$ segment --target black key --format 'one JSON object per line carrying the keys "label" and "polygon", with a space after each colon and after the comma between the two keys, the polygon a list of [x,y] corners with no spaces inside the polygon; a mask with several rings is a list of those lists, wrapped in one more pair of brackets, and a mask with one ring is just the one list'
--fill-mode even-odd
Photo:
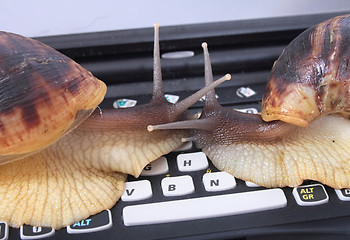
{"label": "black key", "polygon": [[55,231],[53,228],[43,227],[38,227],[27,225],[23,225],[20,229],[20,235],[21,239],[35,239],[46,238],[50,236],[54,235]]}
{"label": "black key", "polygon": [[9,232],[9,228],[7,224],[8,223],[2,222],[0,222],[0,240],[4,240],[8,239]]}
{"label": "black key", "polygon": [[322,204],[328,202],[329,198],[325,189],[323,185],[319,184],[315,184],[313,185],[301,186],[293,189],[293,194],[297,202],[300,206],[309,206]]}
{"label": "black key", "polygon": [[111,227],[112,225],[112,219],[110,210],[105,210],[89,218],[82,220],[67,227],[67,232],[71,234],[86,233],[100,231],[105,230]]}

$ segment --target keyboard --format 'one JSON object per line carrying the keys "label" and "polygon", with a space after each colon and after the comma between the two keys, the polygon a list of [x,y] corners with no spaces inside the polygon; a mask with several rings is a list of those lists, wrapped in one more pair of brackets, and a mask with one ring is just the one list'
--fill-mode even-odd
{"label": "keyboard", "polygon": [[[0,222],[0,239],[102,239],[106,240],[137,239],[248,239],[252,240],[279,239],[348,239],[350,235],[350,189],[336,190],[314,181],[305,181],[303,185],[296,188],[281,188],[269,189],[238,179],[227,173],[218,171],[204,153],[191,142],[187,142],[177,150],[163,156],[146,166],[139,178],[129,176],[125,186],[124,194],[114,207],[57,231],[50,228],[25,226],[18,229],[10,228],[5,222]],[[260,103],[271,66],[286,44],[302,30],[316,23],[342,13],[334,13],[312,16],[248,21],[207,25],[161,28],[161,51],[192,50],[195,56],[178,60],[163,58],[162,65],[164,84],[167,99],[172,102],[180,101],[203,86],[203,64],[200,45],[203,40],[208,41],[215,79],[228,72],[232,74],[232,80],[224,83],[216,89],[218,100],[223,106],[254,114],[261,111]],[[96,35],[82,35],[71,37],[78,40],[74,41],[68,36],[38,39],[74,58],[98,77],[108,83],[108,92],[100,108],[129,107],[150,102],[152,89],[152,58],[153,38],[152,29],[113,33],[100,33]],[[189,110],[193,114],[199,113],[204,105],[203,101],[199,101]],[[179,29],[183,30],[180,35],[172,34]],[[193,32],[200,33],[201,38],[193,36]],[[114,52],[120,51],[120,56],[113,56]],[[219,31],[224,32],[223,36],[216,36]],[[114,33],[125,38],[112,37]],[[70,46],[76,42],[80,43],[76,46]]]}

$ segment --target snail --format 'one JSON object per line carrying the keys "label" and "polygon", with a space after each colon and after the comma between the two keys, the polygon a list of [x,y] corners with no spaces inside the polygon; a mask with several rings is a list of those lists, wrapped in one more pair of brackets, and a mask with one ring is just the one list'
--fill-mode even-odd
{"label": "snail", "polygon": [[[207,93],[205,106],[199,119],[159,125],[149,126],[148,130],[177,129],[192,129],[192,136],[186,140],[192,140],[196,143],[197,147],[202,149],[219,170],[226,171],[238,178],[266,187],[294,187],[302,184],[304,180],[314,180],[338,189],[350,187],[350,123],[348,119],[349,107],[349,42],[350,20],[349,15],[344,15],[321,23],[303,32],[287,46],[273,66],[270,80],[267,85],[262,102],[262,114],[249,114],[222,107],[216,100],[214,90]],[[203,44],[206,58],[206,85],[212,81],[212,76],[209,55],[206,44]]]}
{"label": "snail", "polygon": [[220,83],[229,79],[229,75],[218,80],[213,84],[202,89],[185,99],[175,104],[168,103],[163,94],[159,47],[159,25],[155,23],[154,58],[154,76],[153,97],[150,103],[126,109],[99,109],[98,104],[103,100],[107,86],[72,60],[40,42],[11,33],[0,32],[0,142],[0,221],[5,221],[12,227],[18,227],[24,224],[49,227],[58,229],[88,217],[105,209],[112,208],[123,192],[127,174],[137,177],[148,163],[182,145],[181,138],[188,136],[188,130],[154,132],[149,134],[146,126],[154,123],[159,124],[187,119],[186,109]]}

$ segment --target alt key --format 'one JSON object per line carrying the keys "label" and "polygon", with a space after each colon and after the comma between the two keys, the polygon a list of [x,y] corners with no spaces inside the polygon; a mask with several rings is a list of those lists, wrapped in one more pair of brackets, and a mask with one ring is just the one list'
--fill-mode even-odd
{"label": "alt key", "polygon": [[71,225],[67,227],[67,232],[70,234],[76,234],[87,233],[105,230],[111,227],[112,225],[112,220],[111,211],[109,210],[105,210],[89,218],[82,220]]}

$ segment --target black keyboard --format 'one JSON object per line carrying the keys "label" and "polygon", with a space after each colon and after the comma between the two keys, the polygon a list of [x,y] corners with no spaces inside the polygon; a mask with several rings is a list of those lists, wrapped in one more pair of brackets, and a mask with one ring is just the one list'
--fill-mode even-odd
{"label": "black keyboard", "polygon": [[[9,228],[6,223],[0,223],[0,239],[36,239],[40,238],[57,239],[230,239],[292,239],[303,239],[350,239],[350,189],[336,190],[313,181],[305,181],[303,185],[297,188],[284,188],[268,189],[235,178],[227,173],[218,171],[204,153],[190,142],[186,142],[181,148],[160,158],[146,166],[139,178],[128,177],[123,196],[114,207],[57,231],[50,228],[24,226],[19,229]],[[168,27],[160,31],[161,51],[192,51],[195,56],[176,60],[163,58],[162,62],[165,91],[169,101],[179,101],[203,86],[203,58],[200,47],[201,41],[207,41],[213,65],[214,76],[218,77],[228,72],[232,74],[232,79],[218,87],[216,91],[219,102],[226,107],[254,114],[261,110],[260,102],[269,74],[269,70],[285,45],[302,30],[320,21],[342,13],[238,22],[217,24]],[[95,35],[78,35],[73,38],[80,40],[79,46],[70,46],[72,39],[68,36],[38,39],[56,48],[75,59],[109,85],[108,93],[100,108],[126,107],[146,103],[151,99],[152,83],[152,29],[103,33],[99,38]],[[189,110],[193,113],[200,112],[204,102],[200,101]],[[134,33],[139,39],[131,40]],[[111,38],[120,34],[123,38]],[[133,61],[134,65],[125,67]]]}

